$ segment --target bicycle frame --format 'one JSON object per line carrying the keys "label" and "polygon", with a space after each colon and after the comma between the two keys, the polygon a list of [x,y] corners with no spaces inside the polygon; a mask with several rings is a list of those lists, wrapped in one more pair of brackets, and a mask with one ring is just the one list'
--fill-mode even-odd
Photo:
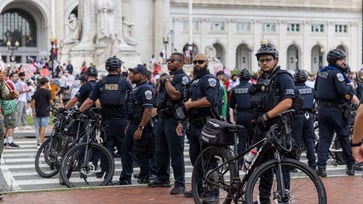
{"label": "bicycle frame", "polygon": [[[248,148],[243,152],[235,156],[221,164],[213,169],[210,169],[206,175],[207,182],[217,186],[227,191],[231,199],[236,203],[245,193],[246,184],[252,173],[258,166],[264,162],[263,160],[264,156],[268,150],[272,150],[274,154],[274,158],[278,164],[277,172],[275,172],[276,178],[280,184],[279,189],[285,189],[284,183],[284,176],[283,169],[281,163],[282,158],[281,155],[285,152],[290,152],[292,149],[292,143],[291,141],[289,150],[284,147],[278,142],[275,134],[274,133],[275,128],[279,127],[271,127],[271,128],[266,137],[262,139]],[[208,178],[213,176],[209,176],[227,164],[232,164],[233,168],[235,168],[237,173],[236,177],[231,181],[231,184],[223,183],[218,183]],[[247,153],[254,148],[258,148],[258,152],[256,156],[252,161],[250,165],[247,169],[246,173],[241,179],[238,170],[238,160],[244,156]],[[281,119],[285,133],[289,132],[288,126],[288,122],[282,118]],[[233,154],[235,154],[235,151],[228,147],[225,148]],[[235,139],[234,149],[236,149],[237,143]],[[234,132],[234,137],[237,137],[238,132]],[[280,192],[282,193],[281,197],[285,197],[284,192]],[[291,137],[291,135],[288,136]]]}

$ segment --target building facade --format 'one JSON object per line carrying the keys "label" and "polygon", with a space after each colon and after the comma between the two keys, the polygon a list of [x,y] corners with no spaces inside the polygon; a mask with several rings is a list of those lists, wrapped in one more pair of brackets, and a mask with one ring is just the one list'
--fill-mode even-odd
{"label": "building facade", "polygon": [[[247,68],[255,72],[258,67],[257,61],[254,55],[259,46],[262,39],[275,46],[279,51],[280,57],[279,62],[282,67],[288,69],[305,69],[311,72],[315,72],[321,67],[326,65],[326,54],[330,49],[341,48],[347,53],[347,62],[354,71],[362,67],[362,0],[258,0],[254,1],[246,0],[227,0],[223,1],[211,0],[110,0],[121,1],[122,18],[117,25],[123,26],[123,19],[127,19],[130,30],[126,30],[136,42],[136,51],[140,56],[141,62],[148,64],[153,54],[156,61],[162,61],[172,51],[184,52],[188,58],[197,52],[205,52],[212,58],[219,61],[228,68],[235,69]],[[6,63],[13,61],[20,63],[26,63],[28,58],[37,59],[49,57],[51,48],[58,51],[55,57],[65,63],[70,56],[61,57],[63,40],[67,38],[66,25],[72,13],[81,21],[86,20],[79,16],[79,0],[36,0],[32,1],[20,0],[5,0],[0,2],[0,47],[1,59]],[[74,62],[76,67],[80,67],[80,62]],[[83,27],[81,32],[88,32]]]}

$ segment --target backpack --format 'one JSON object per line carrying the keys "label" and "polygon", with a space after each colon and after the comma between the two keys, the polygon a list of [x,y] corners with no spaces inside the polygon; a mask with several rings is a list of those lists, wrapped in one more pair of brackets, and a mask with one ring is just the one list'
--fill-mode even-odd
{"label": "backpack", "polygon": [[1,100],[1,103],[0,103],[3,115],[9,115],[14,113],[17,109],[17,105],[16,100]]}

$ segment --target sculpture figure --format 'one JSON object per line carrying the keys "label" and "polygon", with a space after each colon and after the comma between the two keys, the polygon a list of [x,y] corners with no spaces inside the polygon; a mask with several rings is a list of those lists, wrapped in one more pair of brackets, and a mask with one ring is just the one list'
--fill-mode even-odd
{"label": "sculpture figure", "polygon": [[66,22],[66,27],[65,32],[66,30],[64,41],[63,39],[63,44],[72,44],[78,42],[79,42],[80,38],[80,24],[78,20],[76,15],[72,13],[69,17],[67,24]]}

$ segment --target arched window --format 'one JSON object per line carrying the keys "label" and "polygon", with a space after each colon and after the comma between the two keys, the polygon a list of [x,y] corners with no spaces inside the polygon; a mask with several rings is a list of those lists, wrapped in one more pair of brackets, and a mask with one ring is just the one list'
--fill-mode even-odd
{"label": "arched window", "polygon": [[18,42],[20,47],[36,47],[37,43],[36,42],[36,24],[34,18],[26,11],[22,9],[9,9],[0,15],[0,46],[7,46],[7,42],[10,41],[11,45],[15,45],[16,40]]}

